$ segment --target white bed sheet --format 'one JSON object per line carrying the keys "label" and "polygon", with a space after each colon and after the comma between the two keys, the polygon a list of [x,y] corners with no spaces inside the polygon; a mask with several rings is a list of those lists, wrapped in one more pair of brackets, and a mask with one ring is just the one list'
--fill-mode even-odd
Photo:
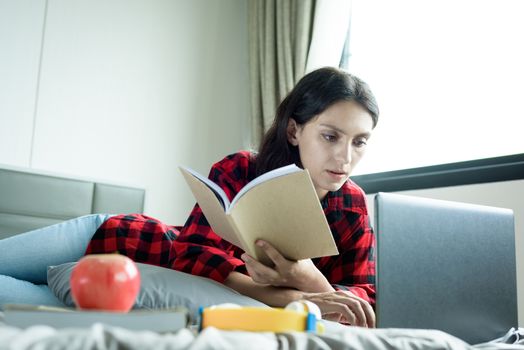
{"label": "white bed sheet", "polygon": [[198,333],[185,329],[169,334],[159,334],[147,331],[139,332],[98,324],[89,328],[57,330],[47,326],[35,326],[24,330],[4,325],[0,327],[0,350],[30,350],[28,349],[55,350],[64,349],[79,350],[128,349],[132,350],[153,349],[157,350],[168,349],[172,350],[183,349],[201,350],[216,349],[245,349],[318,350],[329,349],[340,350],[344,349],[367,350],[453,349],[453,350],[516,349],[524,350],[524,340],[517,344],[491,343],[469,345],[459,339],[441,331],[431,330],[399,329],[370,329],[327,325],[326,334],[322,335],[299,332],[279,333],[259,333],[236,331],[224,331],[209,327]]}

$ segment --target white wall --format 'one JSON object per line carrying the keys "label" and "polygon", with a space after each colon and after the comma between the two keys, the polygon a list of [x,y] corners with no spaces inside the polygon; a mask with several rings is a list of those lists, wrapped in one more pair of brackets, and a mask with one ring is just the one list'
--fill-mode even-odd
{"label": "white wall", "polygon": [[176,167],[182,163],[206,173],[213,162],[230,152],[246,147],[250,129],[248,124],[249,98],[247,32],[247,4],[242,0],[48,0],[32,1],[0,0],[0,46],[4,54],[0,54],[0,103],[0,119],[0,163],[138,186],[147,188],[145,213],[172,224],[183,224],[194,201]]}
{"label": "white wall", "polygon": [[[524,200],[524,180],[511,181],[448,187],[407,191],[397,192],[403,194],[437,199],[448,200],[491,206],[513,209],[515,216],[515,230],[516,235],[515,239],[517,262],[517,283],[519,322],[519,326],[524,326]],[[373,218],[373,200],[374,194],[368,194],[368,200],[371,218]]]}
{"label": "white wall", "polygon": [[32,1],[0,0],[0,162],[24,167],[28,164],[31,150],[38,70],[41,48],[41,44],[45,5],[45,1]]}

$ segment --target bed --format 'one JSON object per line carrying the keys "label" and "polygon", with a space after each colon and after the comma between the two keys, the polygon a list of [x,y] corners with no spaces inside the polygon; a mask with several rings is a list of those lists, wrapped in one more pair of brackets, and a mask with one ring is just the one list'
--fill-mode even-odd
{"label": "bed", "polygon": [[[137,349],[350,349],[524,349],[524,333],[522,329],[509,331],[507,337],[495,343],[470,345],[450,335],[437,330],[409,329],[368,329],[344,326],[323,320],[326,330],[324,334],[299,332],[263,333],[236,331],[225,331],[210,327],[199,332],[196,327],[189,327],[170,333],[157,333],[149,331],[134,331],[97,323],[89,327],[57,329],[44,325],[36,325],[24,329],[6,325],[0,312],[0,349]],[[78,217],[98,213],[142,213],[144,205],[145,190],[140,188],[87,180],[11,167],[0,167],[0,240],[31,230],[40,230],[45,237],[45,227]],[[200,306],[207,306],[230,302],[243,306],[265,306],[259,302],[241,295],[210,280],[187,275],[176,271],[141,264],[141,272],[144,276],[143,289],[137,300],[137,307],[154,309],[166,307],[181,306],[187,308],[192,315],[196,315]],[[45,288],[50,288],[64,306],[71,306],[72,301],[67,286],[68,276],[75,262],[48,269],[53,277]]]}
{"label": "bed", "polygon": [[28,169],[0,166],[0,239],[17,234],[57,223],[80,216],[97,213],[142,213],[144,206],[145,190],[141,188],[114,184],[105,182],[75,178],[48,173],[36,172]]}

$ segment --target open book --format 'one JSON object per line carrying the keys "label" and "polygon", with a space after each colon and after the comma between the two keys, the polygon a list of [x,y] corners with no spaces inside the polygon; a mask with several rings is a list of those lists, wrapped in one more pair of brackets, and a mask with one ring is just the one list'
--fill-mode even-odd
{"label": "open book", "polygon": [[288,259],[297,260],[339,254],[308,171],[301,169],[294,165],[289,165],[266,173],[249,182],[230,202],[224,191],[209,179],[186,167],[180,167],[182,173],[210,225],[216,233],[226,240],[242,249],[247,253],[268,266],[272,263],[263,250],[255,245],[256,239],[262,239],[270,243]]}

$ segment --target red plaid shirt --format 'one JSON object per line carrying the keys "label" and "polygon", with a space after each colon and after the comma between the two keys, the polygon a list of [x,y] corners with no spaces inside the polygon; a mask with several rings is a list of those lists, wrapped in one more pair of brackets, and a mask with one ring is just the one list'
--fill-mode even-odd
{"label": "red plaid shirt", "polygon": [[[97,230],[88,248],[87,253],[96,253],[118,251],[137,261],[168,267],[181,271],[214,279],[222,283],[232,271],[247,273],[244,263],[240,258],[242,250],[221,238],[212,230],[197,203],[183,227],[169,226],[154,219],[141,215],[123,215],[110,218]],[[350,179],[340,190],[328,193],[321,203],[339,251],[339,255],[313,259],[314,263],[336,290],[348,290],[373,304],[375,300],[375,264],[373,255],[375,244],[374,234],[370,228],[364,192]],[[212,166],[209,177],[222,188],[231,200],[239,190],[255,177],[253,157],[251,153],[244,151],[230,155]]]}

